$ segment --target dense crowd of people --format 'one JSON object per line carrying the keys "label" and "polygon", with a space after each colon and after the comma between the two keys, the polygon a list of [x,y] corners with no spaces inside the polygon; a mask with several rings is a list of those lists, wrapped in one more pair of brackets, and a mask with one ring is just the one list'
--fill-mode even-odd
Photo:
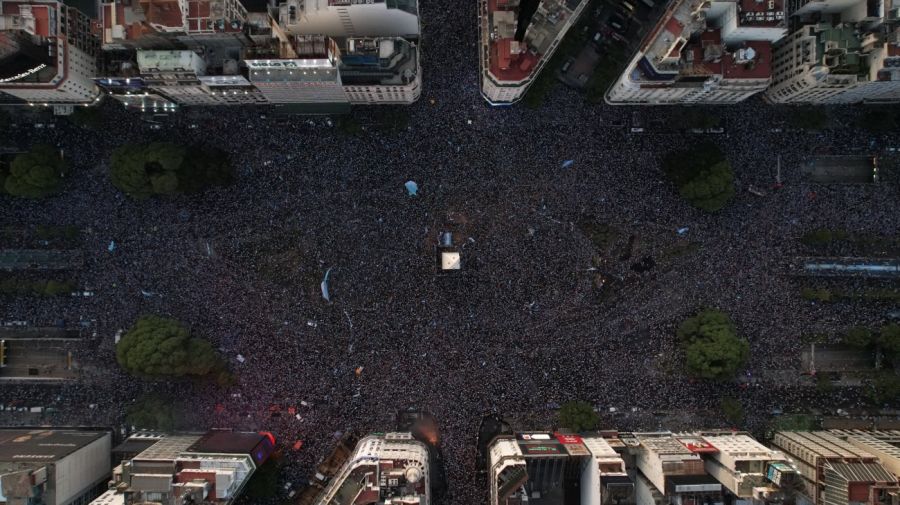
{"label": "dense crowd of people", "polygon": [[[439,419],[449,482],[448,504],[482,504],[488,495],[475,481],[475,436],[482,415],[497,412],[529,420],[533,428],[552,426],[555,406],[576,398],[629,413],[623,417],[603,417],[604,424],[625,429],[656,428],[662,421],[649,412],[697,413],[683,423],[723,425],[717,406],[721,396],[736,396],[747,406],[747,426],[760,429],[772,408],[824,403],[822,395],[791,381],[765,381],[768,370],[798,370],[801,334],[879,320],[878,306],[817,305],[803,300],[789,269],[802,233],[818,226],[897,234],[900,193],[894,184],[821,186],[805,183],[799,168],[813,152],[882,152],[892,138],[851,127],[833,127],[816,134],[790,130],[784,121],[791,111],[754,101],[707,111],[722,118],[726,135],[659,134],[680,113],[678,108],[588,106],[577,92],[558,86],[542,108],[490,109],[479,96],[475,12],[467,2],[422,1],[424,97],[409,109],[408,129],[385,133],[374,127],[382,113],[375,107],[353,111],[364,132],[344,133],[325,117],[275,117],[272,110],[244,108],[184,110],[170,116],[160,130],[150,130],[137,113],[107,100],[102,130],[79,129],[60,120],[56,129],[15,128],[7,138],[23,148],[40,141],[58,145],[75,170],[61,196],[37,202],[0,198],[2,223],[25,228],[46,224],[79,226],[86,264],[76,281],[96,296],[4,299],[0,317],[39,326],[58,320],[96,319],[76,355],[83,377],[75,383],[51,386],[0,385],[1,401],[59,406],[53,424],[122,424],[123,407],[151,392],[172,399],[186,426],[270,430],[287,446],[303,439],[301,451],[286,451],[285,481],[304,482],[341,433],[390,430],[397,409],[416,406]],[[195,196],[132,201],[108,181],[108,153],[120,144],[155,140],[208,143],[228,150],[239,175],[236,184]],[[211,382],[148,382],[129,377],[114,363],[114,335],[146,312],[172,316],[215,344],[235,374],[236,383],[225,388]],[[674,325],[705,305],[728,311],[753,350],[745,377],[761,379],[756,385],[694,383],[678,373]],[[718,143],[735,169],[737,196],[725,210],[709,216],[686,205],[658,170],[661,156],[704,139]],[[457,275],[440,275],[435,266],[439,233],[452,231],[464,265]],[[583,222],[607,225],[618,234],[605,249],[584,231]],[[853,125],[858,108],[829,108],[833,125]],[[630,268],[636,256],[653,256],[656,266],[641,274]],[[833,403],[853,407],[859,396],[841,390],[831,393]],[[633,113],[649,126],[644,133],[629,133]],[[323,298],[320,284],[329,268],[329,302]],[[409,197],[404,182],[416,181],[419,195]],[[783,187],[774,189],[779,157]]]}

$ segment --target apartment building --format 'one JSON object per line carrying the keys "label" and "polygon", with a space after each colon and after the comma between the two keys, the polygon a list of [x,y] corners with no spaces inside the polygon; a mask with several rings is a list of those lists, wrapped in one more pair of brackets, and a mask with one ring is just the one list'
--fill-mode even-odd
{"label": "apartment building", "polygon": [[772,85],[765,95],[768,100],[775,103],[833,103],[894,102],[900,100],[900,44],[898,40],[896,23],[897,11],[884,2],[871,2],[859,0],[841,0],[833,2],[818,0],[792,0],[791,17],[795,27],[791,34],[776,44]]}
{"label": "apartment building", "polygon": [[130,0],[132,4],[114,3],[103,6],[104,48],[108,49],[108,73],[96,83],[125,104],[143,108],[169,108],[181,105],[265,104],[305,106],[307,111],[341,111],[353,104],[410,104],[421,96],[418,11],[415,0],[388,0],[365,2],[334,0],[287,1],[265,7],[261,12],[249,12],[235,0]]}
{"label": "apartment building", "polygon": [[771,81],[773,56],[772,43],[785,35],[787,26],[784,0],[674,0],[647,37],[623,73],[607,92],[606,101],[612,104],[717,104],[736,103],[765,90]]}
{"label": "apartment building", "polygon": [[478,0],[480,78],[482,96],[492,105],[510,105],[520,100],[551,57],[569,29],[573,26],[587,4],[589,0]]}
{"label": "apartment building", "polygon": [[98,99],[99,92],[92,79],[97,71],[98,40],[91,32],[90,19],[78,10],[55,0],[34,0],[20,1],[0,0],[0,94],[5,94],[29,105],[90,105]]}
{"label": "apartment building", "polygon": [[823,431],[813,432],[777,432],[773,438],[773,445],[787,456],[803,478],[806,494],[815,505],[895,505],[900,499],[900,487],[897,476],[884,467],[877,456],[865,448],[864,437],[859,437],[854,445],[845,434]]}

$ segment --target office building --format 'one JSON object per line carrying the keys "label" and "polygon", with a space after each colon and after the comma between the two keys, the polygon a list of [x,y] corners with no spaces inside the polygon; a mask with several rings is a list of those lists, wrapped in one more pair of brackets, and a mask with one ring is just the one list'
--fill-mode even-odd
{"label": "office building", "polygon": [[352,453],[315,501],[316,505],[348,505],[359,504],[382,505],[429,505],[431,501],[431,480],[428,450],[425,444],[414,439],[410,433],[387,433],[370,435],[360,439]]}
{"label": "office building", "polygon": [[633,503],[634,485],[627,473],[624,460],[605,438],[596,435],[586,436],[558,433],[536,432],[521,432],[514,434],[497,436],[489,445],[488,470],[490,505],[559,504],[579,502],[583,505]]}
{"label": "office building", "polygon": [[96,80],[99,86],[128,106],[166,110],[181,105],[269,104],[298,107],[305,112],[336,112],[347,110],[351,104],[410,104],[421,96],[418,13],[416,0],[376,0],[364,3],[334,0],[291,0],[250,13],[236,0],[130,0],[132,4],[108,3],[102,8],[107,73]]}
{"label": "office building", "polygon": [[813,18],[776,45],[772,85],[765,95],[773,103],[830,103],[893,102],[900,100],[900,47],[894,34],[882,22],[882,2],[837,2],[833,5],[810,0],[793,15]]}
{"label": "office building", "polygon": [[786,35],[787,26],[784,0],[715,0],[699,2],[688,0],[674,0],[644,41],[620,77],[608,90],[605,100],[612,104],[720,104],[737,103],[765,90],[771,81],[773,57],[771,44]]}
{"label": "office building", "polygon": [[[897,476],[891,472],[880,462],[879,457],[865,448],[867,437],[836,432],[819,431],[815,432],[777,432],[773,438],[773,445],[787,456],[803,478],[806,496],[816,505],[896,505],[900,500],[900,487]],[[856,443],[848,441],[852,436]]]}
{"label": "office building", "polygon": [[683,442],[676,436],[669,432],[636,433],[629,436],[628,445],[637,444],[634,450],[637,473],[635,481],[635,500],[637,505],[689,505],[699,503],[710,505],[719,505],[725,502],[722,484],[706,472],[701,454],[712,449],[703,444],[692,444],[693,437],[685,437],[687,442]]}
{"label": "office building", "polygon": [[478,0],[480,78],[482,95],[491,105],[509,105],[520,100],[541,71],[569,30],[574,25],[589,0]]}
{"label": "office building", "polygon": [[90,505],[128,505],[148,502],[163,505],[181,505],[191,503],[227,505],[236,499],[256,469],[266,461],[274,450],[274,438],[269,433],[237,432],[217,430],[202,434],[157,435],[151,434],[139,434],[124,442],[130,447],[146,447],[137,454],[115,468],[108,490]]}
{"label": "office building", "polygon": [[831,434],[876,456],[882,465],[896,476],[900,476],[900,430],[830,430]]}
{"label": "office building", "polygon": [[93,104],[100,94],[92,79],[96,75],[99,40],[91,33],[90,19],[78,10],[55,0],[34,0],[20,1],[0,0],[0,94],[4,94],[23,104],[36,105],[57,105],[64,106]]}
{"label": "office building", "polygon": [[101,493],[109,477],[111,464],[110,457],[113,433],[104,430],[35,428],[9,429],[0,429],[0,502],[11,505],[73,505],[86,503]]}
{"label": "office building", "polygon": [[[766,501],[776,501],[782,497],[777,485],[769,479],[770,467],[778,470],[779,482],[793,471],[783,454],[766,447],[745,432],[702,432],[697,438],[697,446],[708,449],[703,454],[705,471],[720,482],[739,500],[750,502],[755,500]],[[770,473],[774,477],[775,469]]]}

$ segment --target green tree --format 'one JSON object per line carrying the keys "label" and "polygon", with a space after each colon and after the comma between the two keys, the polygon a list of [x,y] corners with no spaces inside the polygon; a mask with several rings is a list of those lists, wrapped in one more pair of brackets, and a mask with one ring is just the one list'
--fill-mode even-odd
{"label": "green tree", "polygon": [[133,426],[138,429],[155,430],[159,430],[165,432],[173,432],[177,424],[175,411],[171,401],[155,395],[148,395],[141,398],[135,403],[127,407],[125,420],[128,425]]}
{"label": "green tree", "polygon": [[869,347],[873,342],[873,336],[871,330],[865,327],[857,326],[849,329],[842,337],[842,342],[847,345],[854,347],[863,349]]}
{"label": "green tree", "polygon": [[4,181],[4,189],[11,195],[35,199],[45,197],[59,192],[62,185],[62,179],[66,172],[67,165],[54,148],[47,145],[35,145],[30,152],[17,155],[10,165],[9,172]]}
{"label": "green tree", "polygon": [[714,380],[726,380],[732,378],[745,363],[749,355],[749,343],[744,339],[738,337],[733,323],[726,313],[714,310],[704,310],[697,315],[682,322],[677,329],[677,334],[686,357],[686,369],[689,375],[700,378]]}
{"label": "green tree", "polygon": [[900,399],[900,377],[892,370],[885,370],[878,373],[871,382],[867,391],[867,397],[875,404],[880,406],[885,404],[892,403],[896,404]]}
{"label": "green tree", "polygon": [[744,411],[742,405],[738,399],[731,397],[723,397],[720,403],[720,406],[725,418],[731,425],[736,426],[741,424],[744,418]]}
{"label": "green tree", "polygon": [[186,147],[171,143],[152,143],[144,145],[124,145],[114,151],[111,158],[110,174],[113,184],[127,194],[137,199],[143,199],[155,195],[170,195],[178,193],[196,193],[212,186],[223,186],[231,183],[234,178],[234,171],[227,154],[222,150],[200,146]]}
{"label": "green tree", "polygon": [[110,166],[110,175],[113,184],[122,191],[134,198],[141,199],[149,197],[153,194],[153,188],[145,162],[145,148],[141,145],[124,145],[112,151]]}
{"label": "green tree", "polygon": [[203,376],[222,369],[222,362],[209,342],[202,339],[190,337],[188,330],[176,320],[151,315],[141,317],[122,338],[116,348],[117,362],[126,370],[135,375],[150,378],[193,376]]}
{"label": "green tree", "polygon": [[197,193],[214,186],[226,186],[234,182],[234,171],[227,153],[219,149],[199,146],[192,146],[188,151],[183,164],[179,170],[179,180],[178,191],[185,193]]}
{"label": "green tree", "polygon": [[900,325],[894,323],[890,323],[885,325],[879,330],[878,343],[884,353],[895,359],[900,356]]}
{"label": "green tree", "polygon": [[730,165],[721,152],[713,143],[703,143],[691,149],[671,153],[664,158],[662,165],[665,174],[675,185],[680,195],[690,204],[702,210],[709,212],[714,212],[723,208],[734,195],[733,174]]}
{"label": "green tree", "polygon": [[582,401],[571,401],[563,404],[558,413],[560,425],[576,432],[580,432],[595,429],[599,421],[599,417],[588,402]]}

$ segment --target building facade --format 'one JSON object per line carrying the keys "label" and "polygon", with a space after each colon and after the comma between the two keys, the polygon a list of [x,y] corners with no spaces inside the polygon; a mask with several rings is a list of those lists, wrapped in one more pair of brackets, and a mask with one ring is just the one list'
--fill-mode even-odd
{"label": "building facade", "polygon": [[91,32],[90,19],[78,10],[55,0],[34,0],[20,1],[0,0],[0,92],[31,105],[90,105],[98,99],[99,91],[92,81],[97,72],[98,39]]}
{"label": "building facade", "polygon": [[771,81],[773,56],[772,43],[785,35],[787,26],[784,0],[716,0],[701,2],[686,0],[675,0],[667,9],[619,78],[607,91],[606,102],[613,104],[718,104],[737,103],[765,90]]}
{"label": "building facade", "polygon": [[126,440],[125,445],[152,442],[136,455],[125,460],[113,470],[113,477],[106,492],[95,500],[90,505],[127,505],[150,502],[165,505],[203,504],[228,505],[237,498],[256,469],[265,462],[274,450],[275,439],[268,433],[237,432],[217,430],[202,434],[162,435],[140,434],[134,437],[136,441]]}
{"label": "building facade", "polygon": [[508,105],[519,101],[547,63],[568,31],[575,23],[587,4],[588,0],[478,0],[480,82],[482,95],[492,105]]}
{"label": "building facade", "polygon": [[424,443],[417,440],[409,433],[387,433],[370,435],[360,439],[351,455],[315,501],[316,505],[350,505],[358,503],[377,505],[429,505],[431,501],[431,472],[428,450]]}
{"label": "building facade", "polygon": [[153,10],[152,5],[163,0],[131,0],[133,4],[118,3],[106,4],[103,9],[104,47],[110,50],[109,74],[96,80],[100,86],[126,104],[143,108],[193,105],[264,104],[306,106],[308,110],[339,111],[353,104],[410,104],[421,96],[418,6],[414,0],[390,0],[358,2],[327,0],[287,1],[267,6],[262,12],[248,12],[233,0],[206,0],[198,7],[190,0],[165,0],[170,8]]}
{"label": "building facade", "polygon": [[900,98],[900,40],[898,40],[897,9],[889,3],[858,0],[791,0],[789,14],[793,26],[791,34],[776,45],[772,87],[766,92],[766,98],[773,103],[824,103],[897,102]]}
{"label": "building facade", "polygon": [[111,431],[70,429],[5,429],[0,429],[0,493],[3,503],[16,504],[55,505],[74,505],[87,503],[99,494],[110,475],[112,436]]}
{"label": "building facade", "polygon": [[[773,438],[773,445],[787,456],[803,478],[805,494],[814,505],[894,505],[900,498],[900,487],[897,476],[884,467],[876,455],[866,449],[867,437],[856,435],[848,436],[840,432],[819,431],[815,432],[777,432]],[[856,443],[848,441],[852,436]]]}

